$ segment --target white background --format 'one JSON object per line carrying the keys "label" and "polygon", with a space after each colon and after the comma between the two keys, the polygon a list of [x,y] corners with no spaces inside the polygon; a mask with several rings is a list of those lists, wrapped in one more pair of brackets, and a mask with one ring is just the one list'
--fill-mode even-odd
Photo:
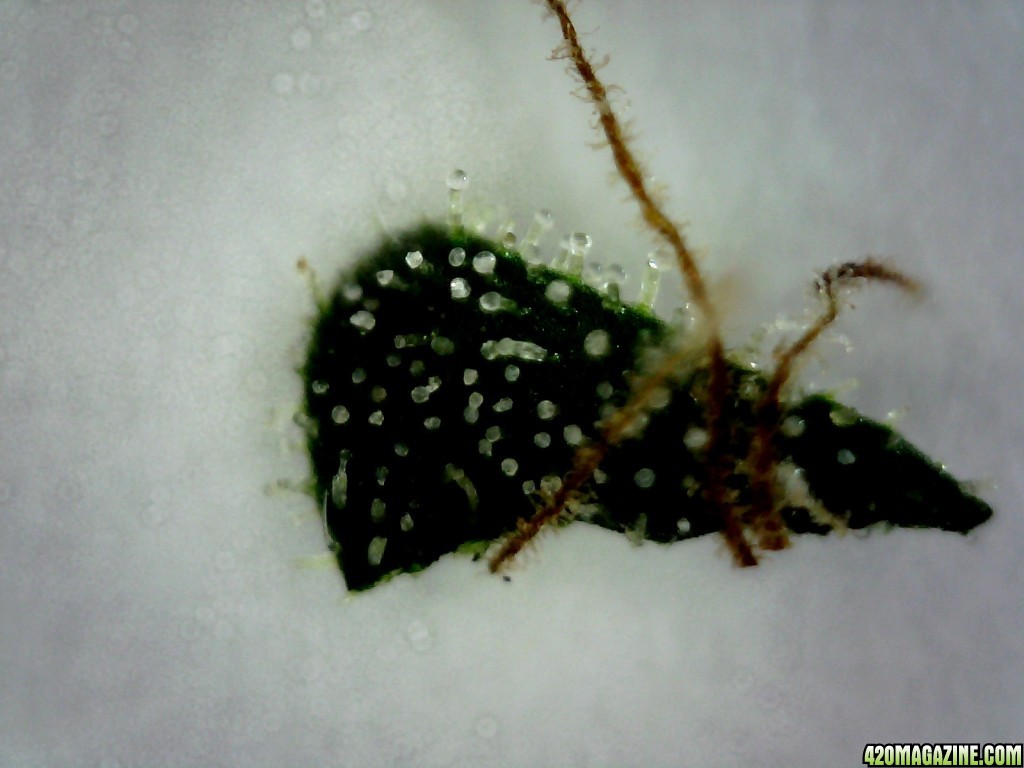
{"label": "white background", "polygon": [[[860,385],[842,396],[876,418],[902,408],[901,430],[960,477],[980,480],[997,516],[970,538],[925,531],[807,540],[747,571],[734,569],[718,540],[635,549],[624,538],[579,524],[541,541],[505,584],[469,560],[448,558],[426,571],[348,600],[336,568],[316,566],[324,541],[309,499],[262,490],[277,477],[300,479],[307,470],[289,419],[301,391],[291,368],[311,307],[294,262],[305,255],[327,279],[388,230],[443,213],[446,172],[465,167],[476,204],[503,206],[522,223],[540,206],[554,210],[560,229],[592,233],[595,255],[639,270],[649,246],[604,153],[589,150],[588,106],[567,95],[573,84],[547,55],[558,39],[556,26],[524,2],[209,2],[3,0],[0,12],[0,758],[3,766],[480,766],[859,765],[865,742],[1021,740],[1024,693],[1021,350],[1024,183],[1024,12],[1018,3],[692,2],[586,2],[577,17],[588,44],[613,57],[603,76],[623,86],[642,157],[671,191],[671,210],[684,218],[720,290],[733,344],[779,312],[800,313],[814,269],[877,253],[922,279],[928,292],[916,303],[876,289],[842,323],[854,351],[826,344],[807,381],[835,386],[855,375]],[[678,279],[668,277],[659,308],[679,302]]]}

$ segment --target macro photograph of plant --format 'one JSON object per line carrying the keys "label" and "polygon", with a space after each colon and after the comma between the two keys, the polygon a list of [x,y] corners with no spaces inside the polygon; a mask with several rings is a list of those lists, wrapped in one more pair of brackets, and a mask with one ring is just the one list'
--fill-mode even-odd
{"label": "macro photograph of plant", "polygon": [[0,4],[0,690],[0,766],[153,766],[582,767],[887,765],[950,748],[954,764],[1020,764],[1024,697],[1024,421],[1021,392],[1024,369],[1024,7],[1014,2],[685,1],[245,0],[163,3],[152,0],[8,0]]}

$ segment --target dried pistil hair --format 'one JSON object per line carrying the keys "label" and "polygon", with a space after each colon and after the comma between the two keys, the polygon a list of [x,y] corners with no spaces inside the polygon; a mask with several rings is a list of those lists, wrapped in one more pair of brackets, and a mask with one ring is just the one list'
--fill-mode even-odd
{"label": "dried pistil hair", "polygon": [[[706,494],[709,503],[722,512],[724,534],[737,561],[744,565],[754,565],[756,560],[742,533],[742,528],[725,499],[725,481],[729,471],[724,461],[725,429],[723,423],[724,406],[730,389],[728,369],[716,311],[693,254],[679,228],[663,210],[649,189],[639,162],[630,148],[626,134],[609,100],[607,87],[597,75],[596,67],[581,46],[577,31],[565,3],[560,0],[545,0],[548,10],[558,21],[564,41],[553,52],[553,59],[567,59],[597,112],[598,120],[614,159],[616,169],[640,207],[644,223],[671,248],[687,289],[705,324],[707,365],[710,375],[706,404],[709,441],[707,460],[709,470]],[[622,439],[638,416],[647,410],[647,394],[658,389],[678,370],[678,361],[670,358],[666,364],[649,373],[628,404],[605,426],[599,443],[579,450],[562,490],[527,523],[507,538],[490,561],[491,571],[497,571],[549,522],[560,517],[567,500],[592,474],[610,447]]]}
{"label": "dried pistil hair", "polygon": [[913,279],[872,259],[861,262],[848,262],[828,269],[816,280],[815,287],[824,304],[822,312],[812,325],[790,346],[778,354],[773,375],[756,408],[756,430],[750,449],[752,507],[749,522],[760,549],[768,551],[783,549],[789,544],[773,490],[778,469],[778,460],[773,447],[782,412],[781,393],[793,374],[795,365],[825,330],[835,322],[840,311],[839,290],[851,287],[858,281],[887,283],[909,293],[917,292],[920,286]]}
{"label": "dried pistil hair", "polygon": [[[788,539],[773,490],[779,464],[772,446],[781,411],[780,395],[800,357],[838,316],[839,308],[837,290],[859,280],[886,282],[906,290],[917,289],[913,280],[873,260],[846,263],[825,271],[816,283],[825,304],[824,312],[806,332],[777,358],[775,370],[757,408],[757,425],[749,449],[751,497],[750,511],[742,517],[728,495],[726,482],[736,460],[727,455],[728,428],[724,421],[725,406],[733,393],[717,314],[695,259],[678,226],[665,213],[648,188],[643,173],[608,97],[609,88],[598,78],[597,68],[583,49],[566,5],[562,0],[544,0],[550,14],[558,20],[563,38],[552,58],[569,60],[570,70],[583,84],[587,97],[596,109],[598,122],[614,158],[616,169],[640,207],[645,225],[670,246],[691,297],[704,322],[704,362],[709,374],[705,403],[709,443],[705,462],[707,473],[705,500],[721,514],[723,534],[735,560],[741,566],[757,565],[757,558],[745,532],[749,528],[758,548],[767,552],[788,547]],[[677,353],[643,377],[628,403],[605,420],[598,440],[577,449],[572,468],[556,493],[547,498],[530,520],[520,520],[515,531],[508,535],[490,559],[491,572],[500,570],[549,524],[565,518],[567,507],[593,475],[609,450],[630,433],[638,419],[649,410],[651,393],[660,390],[666,381],[677,375],[686,355]]]}

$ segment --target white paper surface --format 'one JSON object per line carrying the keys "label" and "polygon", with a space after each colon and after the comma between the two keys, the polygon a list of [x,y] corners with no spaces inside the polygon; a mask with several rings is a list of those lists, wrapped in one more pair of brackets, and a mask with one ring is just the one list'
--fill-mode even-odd
{"label": "white paper surface", "polygon": [[[900,430],[960,477],[982,479],[997,516],[970,538],[924,531],[801,541],[756,569],[736,570],[718,540],[634,548],[623,538],[579,524],[542,540],[504,583],[467,559],[451,559],[349,600],[336,569],[308,564],[325,546],[312,504],[300,495],[265,495],[265,484],[307,472],[289,417],[301,393],[292,355],[310,312],[308,290],[293,266],[304,255],[326,280],[387,231],[445,212],[444,176],[456,166],[472,175],[467,197],[525,223],[538,207],[554,211],[559,231],[587,230],[596,256],[638,271],[650,246],[605,153],[589,150],[588,105],[568,96],[573,84],[548,56],[558,31],[531,3],[6,1],[0,7],[0,764],[7,766],[493,766],[860,765],[865,742],[1021,740],[1024,674],[1022,547],[1021,270],[1024,251],[1024,12],[1018,3],[586,2],[576,17],[588,45],[613,57],[603,76],[624,88],[640,151],[720,286],[734,344],[778,313],[799,314],[815,270],[877,253],[922,279],[928,294],[917,304],[881,289],[859,296],[840,329],[855,342],[851,354],[826,344],[807,380],[833,386],[855,375],[860,386],[843,397],[876,418],[906,408]],[[669,276],[658,307],[668,314],[679,298],[678,280]]]}

